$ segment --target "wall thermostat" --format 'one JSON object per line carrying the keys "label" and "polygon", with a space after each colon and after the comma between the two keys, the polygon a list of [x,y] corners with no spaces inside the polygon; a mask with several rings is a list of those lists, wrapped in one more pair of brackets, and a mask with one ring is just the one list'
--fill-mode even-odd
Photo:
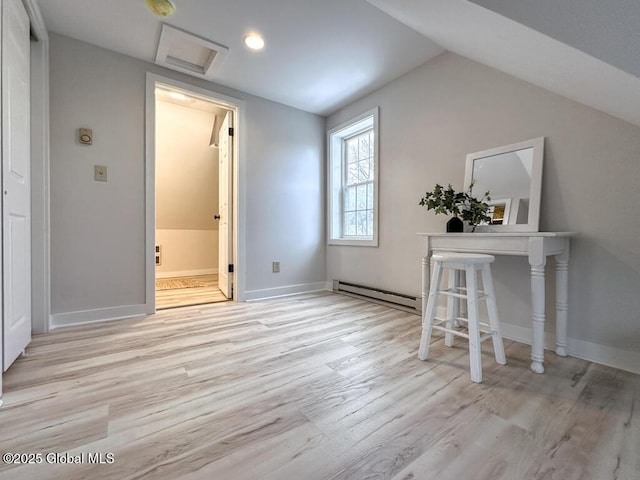
{"label": "wall thermostat", "polygon": [[84,128],[80,128],[79,131],[79,142],[82,144],[88,145],[92,145],[93,138],[93,134],[92,129]]}

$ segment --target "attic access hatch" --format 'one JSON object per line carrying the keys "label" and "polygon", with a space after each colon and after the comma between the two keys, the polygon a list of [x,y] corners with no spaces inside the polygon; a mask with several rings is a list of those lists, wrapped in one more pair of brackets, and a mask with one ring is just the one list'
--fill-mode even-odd
{"label": "attic access hatch", "polygon": [[156,56],[155,63],[162,66],[201,78],[211,80],[226,56],[228,52],[228,48],[214,42],[196,36],[163,23]]}

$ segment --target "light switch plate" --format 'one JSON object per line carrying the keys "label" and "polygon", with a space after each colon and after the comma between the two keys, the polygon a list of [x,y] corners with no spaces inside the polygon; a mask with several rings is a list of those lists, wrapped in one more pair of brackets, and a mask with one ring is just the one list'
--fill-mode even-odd
{"label": "light switch plate", "polygon": [[96,181],[100,181],[107,182],[108,180],[108,171],[107,166],[101,165],[95,165],[94,168],[94,180]]}

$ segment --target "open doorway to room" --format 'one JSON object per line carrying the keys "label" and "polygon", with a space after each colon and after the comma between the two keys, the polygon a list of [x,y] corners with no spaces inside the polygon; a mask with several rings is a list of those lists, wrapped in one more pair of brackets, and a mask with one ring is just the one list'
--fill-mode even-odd
{"label": "open doorway to room", "polygon": [[166,85],[155,85],[155,177],[156,219],[154,252],[155,258],[155,288],[156,308],[160,309],[225,301],[233,298],[232,267],[231,175],[233,140],[233,108],[214,100]]}

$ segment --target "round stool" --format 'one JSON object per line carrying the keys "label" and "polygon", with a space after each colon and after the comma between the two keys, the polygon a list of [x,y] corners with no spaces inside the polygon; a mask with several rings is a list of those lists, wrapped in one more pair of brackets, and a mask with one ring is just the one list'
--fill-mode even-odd
{"label": "round stool", "polygon": [[[496,362],[505,365],[506,361],[500,328],[490,265],[495,259],[493,255],[455,253],[439,253],[431,255],[432,275],[426,310],[423,314],[423,325],[419,351],[419,359],[427,360],[432,331],[436,329],[445,332],[445,345],[452,346],[454,335],[468,339],[469,347],[471,380],[478,383],[482,382],[481,343],[488,338],[492,338]],[[448,296],[446,319],[435,317],[440,295]],[[479,303],[482,299],[486,301],[489,320],[489,325],[479,321]],[[466,298],[467,308],[467,318],[461,317],[459,311],[459,301]],[[448,286],[445,290],[440,288],[443,272],[446,268],[448,272]],[[458,272],[464,272],[466,288],[460,286]],[[481,272],[483,290],[478,290],[477,272]],[[460,323],[467,326],[468,334],[456,329]]]}

